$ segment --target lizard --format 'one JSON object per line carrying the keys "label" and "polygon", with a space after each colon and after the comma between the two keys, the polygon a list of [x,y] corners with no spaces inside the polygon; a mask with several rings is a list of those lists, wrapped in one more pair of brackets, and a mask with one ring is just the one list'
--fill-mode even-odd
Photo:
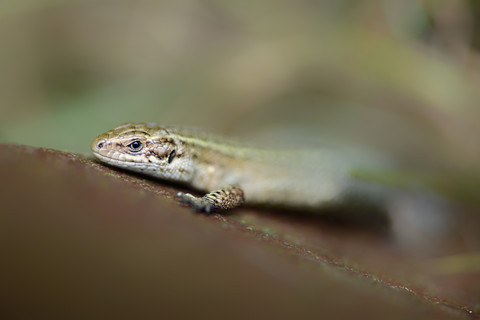
{"label": "lizard", "polygon": [[399,172],[397,163],[370,150],[325,146],[318,148],[263,148],[236,141],[193,128],[159,125],[152,123],[127,123],[118,126],[96,137],[90,146],[94,156],[103,163],[142,174],[151,177],[182,184],[204,194],[198,197],[190,193],[178,192],[175,197],[179,202],[205,214],[228,211],[244,204],[285,209],[298,213],[311,213],[323,215],[338,221],[381,223],[402,247],[419,251],[441,248],[444,239],[455,230],[454,209],[448,201],[428,188],[417,188],[417,182],[403,187],[393,184],[380,176]]}
{"label": "lizard", "polygon": [[388,192],[376,185],[354,177],[355,164],[367,161],[359,161],[361,157],[351,154],[339,155],[337,150],[324,149],[318,150],[295,148],[273,149],[254,147],[207,133],[198,129],[159,125],[152,123],[127,123],[118,126],[96,137],[91,144],[91,149],[95,157],[106,164],[164,180],[182,184],[205,194],[199,198],[189,193],[177,192],[176,197],[180,203],[188,205],[197,211],[207,213],[232,209],[244,204],[290,208],[303,208],[309,210],[320,210],[344,205],[362,207],[366,204],[368,208],[385,206]]}

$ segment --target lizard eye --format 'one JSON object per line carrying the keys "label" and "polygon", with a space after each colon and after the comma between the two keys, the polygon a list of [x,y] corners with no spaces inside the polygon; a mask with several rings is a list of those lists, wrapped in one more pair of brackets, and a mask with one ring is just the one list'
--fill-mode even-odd
{"label": "lizard eye", "polygon": [[141,141],[136,140],[127,145],[127,146],[131,151],[136,152],[140,151],[143,147],[143,145]]}

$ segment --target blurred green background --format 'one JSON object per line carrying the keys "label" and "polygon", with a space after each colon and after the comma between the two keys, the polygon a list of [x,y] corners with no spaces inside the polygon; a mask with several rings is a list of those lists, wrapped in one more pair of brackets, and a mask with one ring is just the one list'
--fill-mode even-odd
{"label": "blurred green background", "polygon": [[142,121],[196,126],[257,141],[316,143],[321,140],[345,140],[351,143],[371,145],[421,163],[423,167],[462,172],[477,172],[480,155],[478,138],[480,131],[479,87],[480,6],[477,1],[445,0],[324,0],[314,1],[300,0],[240,1],[195,0],[156,1],[148,0],[41,0],[19,1],[0,1],[0,141],[46,147],[88,154],[90,141],[97,135],[123,122]]}

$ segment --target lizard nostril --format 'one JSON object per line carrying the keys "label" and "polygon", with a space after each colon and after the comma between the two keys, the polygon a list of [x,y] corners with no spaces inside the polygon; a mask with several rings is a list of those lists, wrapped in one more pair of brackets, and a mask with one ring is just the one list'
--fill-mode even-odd
{"label": "lizard nostril", "polygon": [[102,149],[104,146],[104,142],[99,142],[97,145],[97,149]]}

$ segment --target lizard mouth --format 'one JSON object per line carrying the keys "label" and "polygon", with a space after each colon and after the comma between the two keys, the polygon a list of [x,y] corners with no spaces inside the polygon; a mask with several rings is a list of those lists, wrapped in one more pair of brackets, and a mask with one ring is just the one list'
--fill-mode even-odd
{"label": "lizard mouth", "polygon": [[108,156],[99,152],[100,151],[92,150],[92,152],[95,157],[96,158],[102,162],[108,163],[111,164],[120,165],[121,161],[116,158]]}
{"label": "lizard mouth", "polygon": [[101,162],[111,166],[124,169],[143,173],[144,172],[149,170],[149,168],[148,164],[141,162],[124,161],[120,160],[117,158],[102,154],[96,151],[93,151],[94,156]]}
{"label": "lizard mouth", "polygon": [[119,159],[119,157],[118,152],[113,151],[103,150],[105,152],[101,152],[97,150],[92,150],[93,155],[99,160],[102,162],[124,167],[126,166],[124,164],[128,161],[123,161]]}

